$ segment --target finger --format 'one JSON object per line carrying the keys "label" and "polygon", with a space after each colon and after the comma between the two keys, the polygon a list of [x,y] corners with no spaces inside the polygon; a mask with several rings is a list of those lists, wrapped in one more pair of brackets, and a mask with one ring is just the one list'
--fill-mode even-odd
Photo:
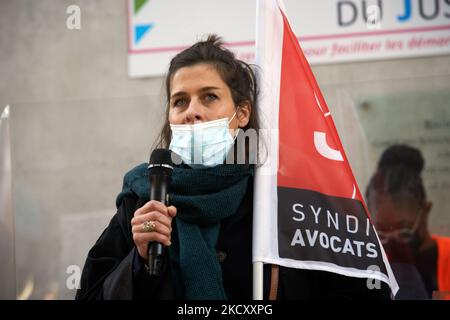
{"label": "finger", "polygon": [[172,218],[160,213],[161,212],[155,211],[150,212],[150,213],[140,216],[139,219],[142,219],[142,223],[145,221],[158,221],[164,225],[168,227],[166,228],[172,229],[171,225],[172,221]]}
{"label": "finger", "polygon": [[146,221],[159,221],[170,229],[171,229],[171,225],[172,219],[157,211],[153,211],[133,218],[130,225],[135,226],[141,225]]}
{"label": "finger", "polygon": [[150,200],[152,201],[149,201],[140,208],[136,210],[134,215],[136,216],[144,214],[151,211],[161,211],[161,213],[168,214],[167,212],[167,208],[164,204],[160,202],[155,200]]}
{"label": "finger", "polygon": [[164,204],[160,202],[155,200],[150,200],[152,201],[149,201],[144,205],[140,208],[135,211],[135,216],[144,214],[150,211],[159,211],[164,214],[168,215],[167,208]]}
{"label": "finger", "polygon": [[148,205],[149,211],[158,211],[167,216],[169,215],[167,206],[160,202],[155,200],[152,200],[148,202]]}
{"label": "finger", "polygon": [[172,218],[176,216],[177,212],[177,208],[174,206],[169,206],[168,209],[169,216]]}
{"label": "finger", "polygon": [[166,236],[170,237],[171,233],[171,229],[169,228],[165,225],[158,221],[154,221],[155,225],[155,229],[154,230],[150,232],[148,231],[144,231],[143,226],[143,224],[133,226],[132,229],[132,233],[151,233],[153,232],[160,233]]}
{"label": "finger", "polygon": [[167,246],[171,245],[170,238],[171,237],[155,232],[151,232],[149,233],[133,233],[133,239],[136,245],[141,246],[148,244],[150,242],[158,242]]}

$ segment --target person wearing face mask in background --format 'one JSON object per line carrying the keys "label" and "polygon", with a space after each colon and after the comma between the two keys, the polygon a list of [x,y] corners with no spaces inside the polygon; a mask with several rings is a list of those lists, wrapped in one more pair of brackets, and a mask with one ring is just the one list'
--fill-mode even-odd
{"label": "person wearing face mask in background", "polygon": [[[169,194],[170,206],[149,200],[148,163],[137,166],[125,175],[122,191],[116,199],[117,212],[106,229],[88,253],[76,299],[252,299],[252,242],[253,178],[256,162],[255,153],[247,139],[239,139],[252,130],[258,134],[257,110],[256,106],[257,86],[255,74],[250,66],[235,58],[234,54],[223,47],[223,42],[214,34],[205,41],[201,41],[176,55],[171,61],[166,79],[167,108],[165,120],[157,147],[169,149],[183,160],[174,166]],[[264,266],[264,298],[291,299],[327,298],[332,299],[385,299],[390,297],[390,289],[383,283],[378,290],[368,290],[367,280],[347,277],[325,272],[279,267],[279,274],[272,274],[271,265]],[[146,271],[148,260],[148,242],[156,241],[164,244],[162,270],[160,276],[150,276]]]}
{"label": "person wearing face mask in background", "polygon": [[427,198],[421,175],[424,165],[424,160],[421,153],[418,149],[404,145],[393,145],[384,151],[379,161],[377,169],[370,181],[366,191],[367,204],[379,236],[388,256],[400,287],[395,299],[430,299],[434,291],[450,292],[450,238],[432,235],[428,228],[428,217],[432,207],[432,203]]}

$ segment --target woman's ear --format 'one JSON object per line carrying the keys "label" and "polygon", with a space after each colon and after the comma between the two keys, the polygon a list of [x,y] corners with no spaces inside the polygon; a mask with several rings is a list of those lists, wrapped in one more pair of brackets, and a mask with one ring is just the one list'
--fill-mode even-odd
{"label": "woman's ear", "polygon": [[246,127],[250,119],[251,112],[252,112],[250,103],[246,102],[244,103],[243,103],[238,106],[236,115],[238,122],[238,126],[239,128],[243,128]]}

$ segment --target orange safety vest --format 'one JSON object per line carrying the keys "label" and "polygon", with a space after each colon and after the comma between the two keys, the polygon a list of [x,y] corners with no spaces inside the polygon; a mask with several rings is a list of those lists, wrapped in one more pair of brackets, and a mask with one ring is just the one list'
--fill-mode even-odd
{"label": "orange safety vest", "polygon": [[441,291],[450,291],[450,238],[446,237],[436,236],[438,235],[432,235],[432,238],[436,241],[438,250],[437,266],[437,270],[438,290]]}

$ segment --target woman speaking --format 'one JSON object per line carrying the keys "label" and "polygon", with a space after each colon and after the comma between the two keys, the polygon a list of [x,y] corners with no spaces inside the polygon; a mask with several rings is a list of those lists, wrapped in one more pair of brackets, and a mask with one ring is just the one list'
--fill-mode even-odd
{"label": "woman speaking", "polygon": [[[123,189],[116,199],[117,211],[106,229],[88,254],[76,299],[252,299],[252,226],[254,155],[245,139],[237,139],[238,135],[253,130],[257,133],[258,127],[256,102],[257,86],[254,72],[250,66],[236,58],[214,34],[178,54],[172,59],[166,79],[167,108],[158,146],[172,150],[183,162],[174,166],[169,193],[170,207],[156,201],[149,201],[148,163],[137,166],[125,175]],[[279,267],[279,274],[270,274],[270,265],[266,265],[264,272],[264,297],[283,299],[340,298],[389,298],[389,289],[384,284],[380,290],[368,290],[365,279],[352,278],[325,272]],[[163,244],[161,271],[157,276],[148,274],[148,244],[156,242]],[[241,150],[245,151],[244,157],[234,156]],[[193,137],[201,137],[200,142],[193,142]]]}

